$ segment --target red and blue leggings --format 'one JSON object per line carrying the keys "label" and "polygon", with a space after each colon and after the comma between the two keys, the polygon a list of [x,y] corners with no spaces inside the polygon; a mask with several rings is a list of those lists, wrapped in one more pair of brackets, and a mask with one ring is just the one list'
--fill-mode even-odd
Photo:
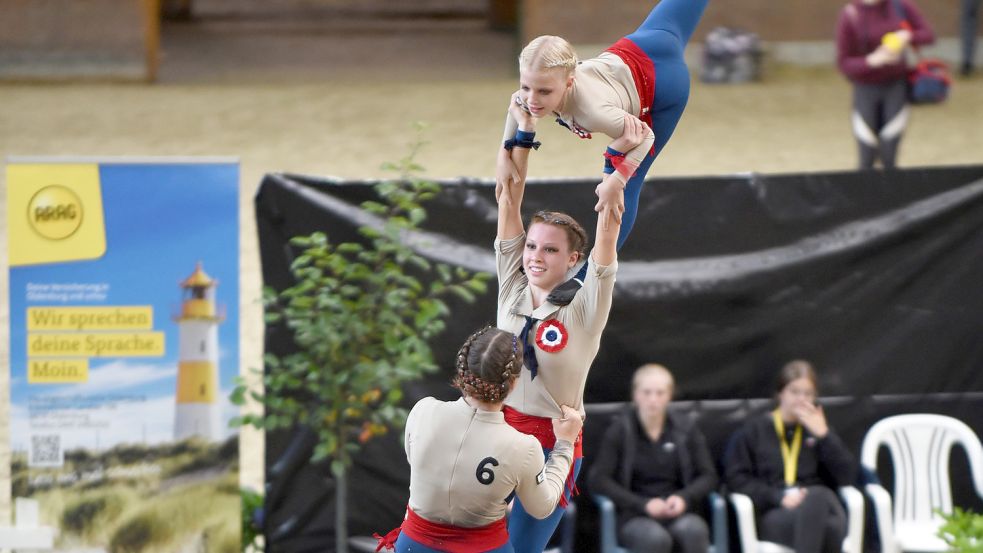
{"label": "red and blue leggings", "polygon": [[[627,182],[625,192],[625,208],[617,244],[619,250],[630,233],[637,215],[639,198],[643,181],[652,163],[670,139],[688,101],[690,85],[690,75],[683,56],[684,50],[701,17],[709,0],[662,0],[653,9],[638,29],[625,37],[637,45],[653,63],[656,77],[655,94],[652,103],[652,130],[655,136],[655,147],[642,161],[634,175]],[[576,277],[582,280],[586,274],[586,263]]]}

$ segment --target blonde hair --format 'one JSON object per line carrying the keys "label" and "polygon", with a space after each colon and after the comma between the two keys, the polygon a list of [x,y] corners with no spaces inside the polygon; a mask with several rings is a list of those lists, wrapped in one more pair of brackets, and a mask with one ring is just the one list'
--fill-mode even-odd
{"label": "blonde hair", "polygon": [[674,378],[669,370],[663,365],[653,363],[649,363],[640,367],[635,371],[632,382],[632,393],[634,393],[642,379],[650,375],[660,374],[665,376],[669,385],[670,393],[674,393],[675,385]]}
{"label": "blonde hair", "polygon": [[568,73],[572,73],[578,62],[578,57],[571,44],[561,37],[549,35],[543,35],[534,39],[523,49],[518,58],[520,69],[545,70],[556,68],[564,69]]}

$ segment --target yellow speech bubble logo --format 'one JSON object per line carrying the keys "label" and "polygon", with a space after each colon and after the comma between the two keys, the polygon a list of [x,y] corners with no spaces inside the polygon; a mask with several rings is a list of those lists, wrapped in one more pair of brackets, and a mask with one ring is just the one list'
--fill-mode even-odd
{"label": "yellow speech bubble logo", "polygon": [[71,236],[78,230],[82,223],[83,211],[81,200],[71,189],[60,185],[52,185],[39,190],[31,199],[28,206],[28,221],[33,229],[42,237],[53,240],[62,240]]}

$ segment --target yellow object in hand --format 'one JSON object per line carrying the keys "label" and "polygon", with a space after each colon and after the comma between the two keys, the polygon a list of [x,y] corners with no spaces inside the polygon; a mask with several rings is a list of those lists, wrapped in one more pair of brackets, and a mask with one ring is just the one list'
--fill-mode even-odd
{"label": "yellow object in hand", "polygon": [[882,44],[890,50],[894,52],[900,52],[903,48],[903,43],[901,38],[894,32],[889,32],[884,34],[882,38]]}

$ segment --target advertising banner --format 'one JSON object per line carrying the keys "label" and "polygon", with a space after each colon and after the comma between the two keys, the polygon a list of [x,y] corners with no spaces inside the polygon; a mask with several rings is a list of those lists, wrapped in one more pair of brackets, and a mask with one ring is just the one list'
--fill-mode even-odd
{"label": "advertising banner", "polygon": [[56,550],[115,551],[239,551],[238,439],[228,422],[237,412],[227,399],[239,370],[239,330],[238,165],[234,159],[90,160],[11,160],[6,168],[10,276],[10,415],[12,497],[37,500],[42,524],[56,528]]}

